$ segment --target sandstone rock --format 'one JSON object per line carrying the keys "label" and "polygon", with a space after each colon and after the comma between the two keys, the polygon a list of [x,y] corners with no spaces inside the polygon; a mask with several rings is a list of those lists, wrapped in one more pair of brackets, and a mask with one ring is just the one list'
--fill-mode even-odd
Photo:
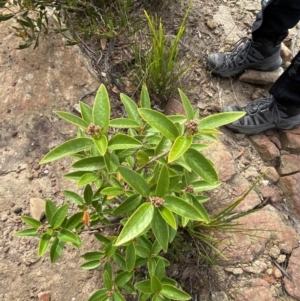
{"label": "sandstone rock", "polygon": [[277,203],[282,201],[282,198],[278,192],[274,189],[268,186],[262,185],[260,187],[260,191],[264,199],[270,201],[272,203]]}
{"label": "sandstone rock", "polygon": [[270,181],[272,183],[276,183],[278,181],[280,177],[276,169],[277,168],[275,168],[271,166],[269,166],[264,176],[265,179]]}
{"label": "sandstone rock", "polygon": [[220,243],[218,247],[226,257],[225,263],[234,263],[249,262],[258,257],[263,251],[270,240],[277,240],[279,249],[285,253],[291,253],[293,249],[298,245],[298,240],[299,238],[296,231],[292,227],[285,224],[280,215],[274,208],[268,205],[261,210],[252,213],[239,219],[238,222],[243,225],[242,228],[246,230],[241,233],[228,233],[224,234],[220,233],[215,234]]}
{"label": "sandstone rock", "polygon": [[[225,184],[215,190],[207,192],[210,196],[210,200],[207,204],[208,207],[212,212],[217,213],[219,212],[239,198],[251,187],[250,183],[240,174],[236,174],[232,179]],[[253,189],[242,201],[234,210],[233,212],[244,212],[248,211],[252,209],[261,203],[261,201],[257,193]]]}
{"label": "sandstone rock", "polygon": [[30,201],[30,213],[32,217],[38,220],[41,220],[43,217],[45,213],[45,201],[41,199],[37,198],[31,198]]}
{"label": "sandstone rock", "polygon": [[235,299],[235,301],[275,301],[275,299],[272,295],[270,291],[270,287],[268,283],[265,281],[257,279],[258,280],[251,280],[245,287],[241,289],[239,293]]}
{"label": "sandstone rock", "polygon": [[185,111],[183,106],[181,102],[175,99],[170,99],[172,100],[169,100],[165,108],[164,114],[165,113],[167,115],[185,115]]}
{"label": "sandstone rock", "polygon": [[243,73],[239,78],[239,80],[245,82],[254,84],[267,85],[273,84],[279,77],[283,72],[283,70],[281,67],[276,70],[268,72],[259,71],[253,70],[248,70]]}
{"label": "sandstone rock", "polygon": [[25,262],[25,265],[29,266],[36,263],[37,262],[42,258],[38,256],[38,251],[36,250],[31,250],[29,251],[25,253],[24,252],[23,259],[22,257],[24,264]]}
{"label": "sandstone rock", "polygon": [[276,260],[279,264],[280,264],[284,262],[285,262],[286,258],[286,255],[282,254],[278,256]]}
{"label": "sandstone rock", "polygon": [[288,267],[287,268],[287,273],[291,276],[291,280],[286,277],[283,278],[285,288],[288,294],[297,300],[300,300],[300,252],[300,248],[296,248],[292,253],[289,259]]}
{"label": "sandstone rock", "polygon": [[207,25],[209,29],[213,30],[217,28],[218,27],[218,23],[214,20],[211,20],[211,19],[207,21],[206,24]]}
{"label": "sandstone rock", "polygon": [[292,175],[281,177],[278,183],[280,188],[281,188],[286,198],[286,202],[290,212],[298,218],[300,218],[300,188],[299,184],[300,178],[300,173],[297,173]]}
{"label": "sandstone rock", "polygon": [[272,246],[268,253],[269,253],[270,256],[275,259],[280,255],[280,249],[275,245],[273,246]]}
{"label": "sandstone rock", "polygon": [[40,301],[51,301],[51,294],[48,290],[47,292],[42,292],[38,294],[38,297]]}
{"label": "sandstone rock", "polygon": [[214,163],[216,169],[219,176],[219,179],[223,182],[225,182],[231,179],[235,174],[234,160],[232,156],[228,151],[226,147],[223,143],[218,141],[211,144],[210,144],[209,148],[203,151],[203,154]]}
{"label": "sandstone rock", "polygon": [[210,301],[228,301],[228,298],[225,292],[211,292],[211,297]]}
{"label": "sandstone rock", "polygon": [[252,139],[253,144],[263,160],[266,161],[270,161],[274,160],[279,159],[280,155],[280,153],[278,149],[272,141],[266,136],[262,134],[258,135],[254,135],[250,136],[251,141]]}
{"label": "sandstone rock", "polygon": [[272,274],[276,279],[277,277],[277,279],[282,277],[282,272],[279,270],[281,269],[279,269],[275,266],[274,265]]}
{"label": "sandstone rock", "polygon": [[277,148],[281,150],[282,148],[282,147],[279,137],[276,135],[271,135],[273,136],[269,136],[269,139],[275,144]]}
{"label": "sandstone rock", "polygon": [[255,260],[252,265],[245,267],[243,267],[243,270],[247,272],[255,274],[259,274],[267,270],[268,267],[266,263],[262,261],[258,260]]}
{"label": "sandstone rock", "polygon": [[296,153],[300,153],[300,128],[296,128],[288,131],[283,131],[280,136],[281,144],[282,142],[283,149],[291,151]]}
{"label": "sandstone rock", "polygon": [[300,156],[298,155],[290,154],[288,155],[282,155],[280,159],[280,165],[278,170],[279,170],[280,175],[286,175],[300,171]]}

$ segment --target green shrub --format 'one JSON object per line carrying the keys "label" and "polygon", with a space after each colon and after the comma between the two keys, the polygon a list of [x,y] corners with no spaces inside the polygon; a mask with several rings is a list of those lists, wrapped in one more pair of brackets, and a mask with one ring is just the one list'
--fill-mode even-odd
{"label": "green shrub", "polygon": [[[110,119],[110,101],[105,87],[101,85],[98,91],[92,108],[81,101],[81,118],[66,112],[56,112],[57,115],[78,127],[77,137],[65,142],[49,152],[39,163],[44,164],[68,156],[73,157],[72,171],[64,176],[76,181],[78,186],[83,188],[83,196],[71,191],[63,191],[66,199],[78,207],[78,212],[68,215],[68,203],[58,207],[50,200],[46,200],[45,207],[47,223],[44,224],[30,217],[21,217],[30,228],[17,232],[15,236],[35,236],[40,239],[38,253],[41,257],[49,249],[51,262],[57,261],[61,255],[65,244],[70,243],[79,248],[82,244],[79,232],[85,227],[93,228],[103,224],[120,221],[121,232],[108,235],[94,234],[100,245],[98,249],[82,254],[85,262],[81,267],[88,270],[102,267],[104,285],[90,297],[88,301],[111,300],[126,300],[127,294],[138,294],[138,300],[189,300],[190,296],[179,287],[177,282],[166,275],[166,267],[171,263],[161,255],[167,252],[179,230],[186,228],[191,234],[209,244],[210,240],[199,236],[201,227],[223,223],[233,220],[229,215],[236,202],[216,217],[210,217],[202,203],[208,200],[202,193],[220,185],[214,165],[200,152],[208,146],[200,142],[204,139],[214,139],[219,132],[216,128],[240,118],[243,112],[221,113],[198,120],[199,112],[193,110],[186,96],[178,90],[187,116],[176,115],[168,117],[150,108],[150,100],[147,88],[143,86],[139,106],[125,94],[119,95],[127,113],[125,118]],[[143,280],[139,279],[137,271],[145,267],[146,276]]]}
{"label": "green shrub", "polygon": [[130,28],[129,12],[131,7],[131,0],[116,0],[110,1],[102,0],[98,1],[86,0],[81,1],[73,0],[68,0],[64,1],[60,0],[55,1],[49,0],[0,0],[0,21],[6,21],[15,17],[18,25],[13,27],[17,36],[19,36],[24,42],[18,47],[21,49],[29,47],[33,44],[35,49],[39,43],[40,34],[47,34],[49,30],[49,17],[53,16],[55,20],[55,31],[62,34],[67,40],[67,45],[74,45],[87,38],[95,37],[99,39],[106,38],[112,38],[121,34],[128,32]]}

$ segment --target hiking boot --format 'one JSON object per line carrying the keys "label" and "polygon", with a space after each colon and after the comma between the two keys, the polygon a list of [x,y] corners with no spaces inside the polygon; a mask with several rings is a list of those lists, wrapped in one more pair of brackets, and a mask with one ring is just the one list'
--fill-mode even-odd
{"label": "hiking boot", "polygon": [[225,53],[216,53],[210,54],[207,58],[207,68],[215,75],[223,77],[232,77],[240,74],[249,69],[264,71],[271,71],[275,70],[281,66],[282,60],[280,56],[280,45],[275,45],[270,41],[263,39],[258,39],[254,42],[252,39],[245,37],[236,43],[231,52]]}
{"label": "hiking boot", "polygon": [[271,97],[258,99],[252,102],[247,105],[242,107],[238,106],[225,107],[222,112],[245,111],[246,115],[230,124],[226,125],[229,128],[235,131],[246,134],[250,135],[255,134],[271,129],[291,129],[300,124],[300,108],[294,107],[287,108],[278,103],[272,95]]}

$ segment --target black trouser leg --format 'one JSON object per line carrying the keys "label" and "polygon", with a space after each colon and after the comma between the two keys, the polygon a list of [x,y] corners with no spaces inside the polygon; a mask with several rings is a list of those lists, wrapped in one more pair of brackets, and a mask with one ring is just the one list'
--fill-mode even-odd
{"label": "black trouser leg", "polygon": [[295,106],[300,108],[300,53],[299,51],[292,61],[292,63],[277,80],[273,85],[270,90],[270,94],[274,96],[277,101],[284,106]]}
{"label": "black trouser leg", "polygon": [[263,38],[271,41],[276,45],[280,44],[288,34],[288,29],[293,28],[297,24],[300,19],[300,0],[262,0],[262,9],[257,16],[257,18],[253,25],[252,30],[252,35],[254,40],[258,38]]}

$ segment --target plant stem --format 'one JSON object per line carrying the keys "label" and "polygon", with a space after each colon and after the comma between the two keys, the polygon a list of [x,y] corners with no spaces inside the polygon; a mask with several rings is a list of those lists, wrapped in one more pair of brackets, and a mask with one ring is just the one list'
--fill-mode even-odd
{"label": "plant stem", "polygon": [[143,165],[137,169],[137,172],[144,168],[149,164],[161,158],[162,157],[163,157],[169,153],[169,149],[168,151],[166,151],[163,153],[154,157],[148,161],[145,165]]}

